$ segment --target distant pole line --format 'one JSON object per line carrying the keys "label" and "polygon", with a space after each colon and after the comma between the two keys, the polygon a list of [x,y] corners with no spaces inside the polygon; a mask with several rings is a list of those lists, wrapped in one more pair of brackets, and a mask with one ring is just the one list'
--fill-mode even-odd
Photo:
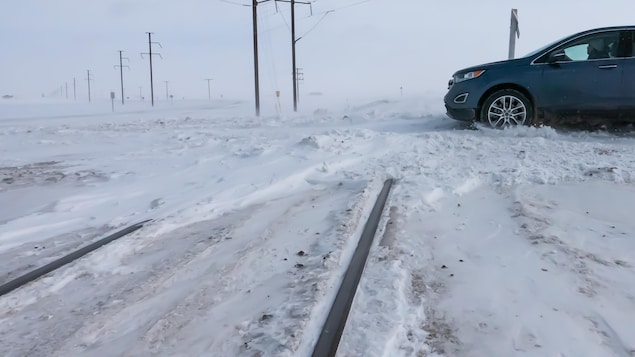
{"label": "distant pole line", "polygon": [[124,104],[124,88],[123,71],[123,67],[131,68],[127,65],[123,65],[123,59],[130,60],[127,58],[122,56],[123,51],[119,49],[119,65],[115,65],[114,67],[120,69],[120,73],[121,93],[121,101],[123,106]]}
{"label": "distant pole line", "polygon": [[208,100],[212,101],[211,100],[211,91],[210,82],[214,79],[206,78],[207,79],[203,79],[207,81],[208,87]]}
{"label": "distant pole line", "polygon": [[88,90],[88,101],[91,102],[91,94],[90,83],[92,79],[90,74],[90,70],[87,70],[87,74]]}
{"label": "distant pole line", "polygon": [[152,42],[152,37],[151,39],[152,32],[146,32],[148,35],[148,40],[149,52],[147,53],[141,53],[141,55],[146,54],[149,56],[150,70],[150,76],[151,102],[154,107],[153,77],[152,55],[157,55],[162,58],[161,54],[159,53],[153,53],[152,50],[152,44],[157,44],[162,48],[161,44],[158,42]]}
{"label": "distant pole line", "polygon": [[166,86],[166,100],[169,100],[169,96],[168,92],[169,94],[168,85],[169,81],[164,81]]}

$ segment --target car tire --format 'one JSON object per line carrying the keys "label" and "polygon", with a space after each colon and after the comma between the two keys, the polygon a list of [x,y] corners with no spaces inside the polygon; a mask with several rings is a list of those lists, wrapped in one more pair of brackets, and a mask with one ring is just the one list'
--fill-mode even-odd
{"label": "car tire", "polygon": [[532,124],[534,116],[533,106],[530,100],[522,93],[513,89],[503,89],[493,93],[486,98],[480,111],[480,121],[485,124],[493,128],[501,129],[511,127],[523,125],[528,126]]}

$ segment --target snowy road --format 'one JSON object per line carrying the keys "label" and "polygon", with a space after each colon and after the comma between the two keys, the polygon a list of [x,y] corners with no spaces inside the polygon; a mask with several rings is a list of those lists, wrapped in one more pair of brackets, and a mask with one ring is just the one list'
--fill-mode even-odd
{"label": "snowy road", "polygon": [[118,228],[150,217],[151,224],[40,280],[0,298],[0,356],[93,356],[187,355],[218,356],[288,356],[309,355],[364,222],[386,177],[396,178],[338,353],[343,356],[614,356],[635,356],[635,277],[635,225],[630,217],[635,197],[635,140],[631,136],[534,128],[507,130],[475,130],[443,117],[431,102],[385,100],[343,109],[317,111],[290,116],[254,118],[243,103],[189,103],[152,110],[132,107],[128,112],[111,114],[59,105],[43,108],[20,105],[5,106],[0,124],[0,283]]}

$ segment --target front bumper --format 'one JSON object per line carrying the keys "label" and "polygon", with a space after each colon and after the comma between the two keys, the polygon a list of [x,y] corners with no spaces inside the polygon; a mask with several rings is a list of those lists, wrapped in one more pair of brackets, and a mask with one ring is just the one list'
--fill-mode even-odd
{"label": "front bumper", "polygon": [[444,98],[444,101],[447,114],[450,118],[457,120],[470,122],[477,121],[477,114],[478,100],[480,92],[480,88],[476,87],[476,88],[473,87],[474,81],[466,81],[459,83],[454,83],[449,89]]}
{"label": "front bumper", "polygon": [[476,110],[471,108],[451,108],[447,103],[445,104],[447,115],[451,118],[457,120],[471,122],[476,120]]}

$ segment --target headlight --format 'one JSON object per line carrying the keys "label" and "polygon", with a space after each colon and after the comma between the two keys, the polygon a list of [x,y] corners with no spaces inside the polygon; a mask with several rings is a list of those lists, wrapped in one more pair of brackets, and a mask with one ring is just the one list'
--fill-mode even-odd
{"label": "headlight", "polygon": [[480,77],[485,71],[486,70],[476,70],[478,71],[473,71],[465,73],[455,75],[454,78],[454,83],[462,82],[463,81]]}

